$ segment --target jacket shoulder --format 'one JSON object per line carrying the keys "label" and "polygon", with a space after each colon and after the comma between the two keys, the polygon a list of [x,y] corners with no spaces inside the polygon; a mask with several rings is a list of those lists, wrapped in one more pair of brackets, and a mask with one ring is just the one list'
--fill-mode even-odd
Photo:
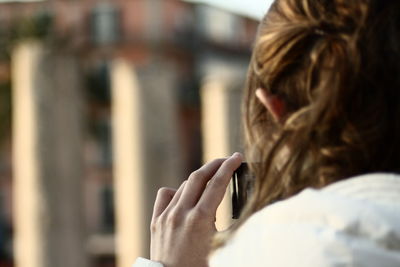
{"label": "jacket shoulder", "polygon": [[[210,267],[230,266],[234,267],[239,266],[280,266],[284,267],[291,266],[382,266],[389,267],[400,266],[400,205],[400,193],[392,195],[391,201],[380,202],[374,200],[387,190],[366,189],[364,193],[362,188],[366,181],[358,182],[351,180],[348,186],[341,184],[341,190],[319,190],[307,189],[290,199],[276,203],[265,208],[252,216],[235,234],[226,246],[216,251],[210,258]],[[357,188],[354,192],[347,187]]]}

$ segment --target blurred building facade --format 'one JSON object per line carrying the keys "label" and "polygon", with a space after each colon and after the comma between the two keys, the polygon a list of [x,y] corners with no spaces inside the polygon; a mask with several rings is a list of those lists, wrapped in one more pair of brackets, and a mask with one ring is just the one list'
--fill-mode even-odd
{"label": "blurred building facade", "polygon": [[[257,28],[257,22],[210,6],[186,3],[179,0],[136,0],[132,1],[116,0],[111,1],[101,0],[71,1],[54,0],[34,3],[0,3],[0,72],[1,108],[0,209],[0,266],[13,266],[13,249],[12,240],[14,229],[13,212],[13,176],[11,154],[12,150],[11,141],[16,133],[11,134],[11,109],[11,94],[14,98],[11,66],[15,44],[27,43],[32,37],[47,49],[69,55],[77,60],[84,103],[83,117],[84,125],[83,146],[83,172],[82,176],[85,241],[85,247],[89,266],[116,266],[116,242],[114,236],[118,224],[114,218],[121,216],[125,220],[125,214],[133,213],[129,201],[144,201],[141,221],[144,225],[149,219],[150,202],[155,198],[156,188],[160,186],[177,186],[192,171],[211,158],[227,156],[234,151],[241,150],[240,137],[240,100],[252,44]],[[142,133],[131,146],[142,144],[136,167],[129,171],[134,174],[138,169],[143,168],[142,176],[143,181],[151,180],[152,186],[145,188],[142,198],[129,197],[134,190],[128,191],[126,199],[114,197],[119,188],[138,186],[130,183],[116,183],[118,170],[129,165],[129,156],[124,166],[117,167],[114,158],[121,151],[130,150],[123,145],[130,142],[130,134]],[[121,84],[119,79],[132,80],[126,87],[132,86],[125,96],[136,100],[131,103],[124,103],[124,96],[115,84]],[[138,126],[124,133],[124,126],[132,121],[130,108],[142,107],[136,112],[143,114],[135,119]],[[118,118],[112,117],[117,114],[116,107],[126,105],[127,109],[121,110]],[[122,128],[121,139],[116,139],[115,128]],[[143,240],[148,236],[148,226],[143,231]],[[137,89],[138,95],[128,95]],[[118,124],[114,123],[119,118],[123,120]],[[149,244],[142,240],[146,249]]]}

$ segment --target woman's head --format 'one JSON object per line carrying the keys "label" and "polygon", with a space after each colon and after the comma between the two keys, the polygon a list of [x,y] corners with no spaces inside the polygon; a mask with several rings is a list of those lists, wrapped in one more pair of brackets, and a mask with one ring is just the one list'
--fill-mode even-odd
{"label": "woman's head", "polygon": [[[251,167],[256,176],[254,193],[240,220],[231,230],[235,230],[252,214],[272,202],[292,196],[307,187],[321,187],[351,176],[371,172],[400,172],[400,0],[276,0],[260,26],[250,65],[244,104],[245,126],[248,161],[254,162]],[[216,238],[216,246],[223,245],[225,237]]]}
{"label": "woman's head", "polygon": [[[245,217],[274,201],[286,198],[307,187],[321,187],[333,182],[355,175],[370,172],[400,172],[400,88],[400,2],[395,0],[277,0],[261,23],[250,66],[244,105],[247,148],[250,161],[257,162],[251,166],[257,177],[254,196],[246,211]],[[265,104],[269,100],[279,104],[277,110]],[[256,97],[256,90],[261,90],[264,101]]]}

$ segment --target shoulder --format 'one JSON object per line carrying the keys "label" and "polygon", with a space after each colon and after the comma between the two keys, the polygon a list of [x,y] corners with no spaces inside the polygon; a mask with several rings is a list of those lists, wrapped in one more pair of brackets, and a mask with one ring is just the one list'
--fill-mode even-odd
{"label": "shoulder", "polygon": [[210,267],[227,266],[275,266],[369,266],[400,266],[400,176],[380,174],[357,177],[338,183],[321,190],[307,189],[292,198],[269,206],[252,216],[237,232],[230,242],[223,248],[217,251],[210,259]]}
{"label": "shoulder", "polygon": [[164,265],[158,262],[157,262],[143,258],[139,257],[139,259],[138,257],[132,267],[164,267]]}

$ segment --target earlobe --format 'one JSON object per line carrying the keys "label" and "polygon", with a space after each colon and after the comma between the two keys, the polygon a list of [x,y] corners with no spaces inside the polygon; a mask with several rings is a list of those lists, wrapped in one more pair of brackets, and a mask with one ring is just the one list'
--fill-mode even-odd
{"label": "earlobe", "polygon": [[259,100],[271,114],[274,118],[277,121],[281,121],[284,116],[286,112],[285,102],[279,96],[270,94],[265,90],[261,88],[260,88],[256,90],[256,95]]}

